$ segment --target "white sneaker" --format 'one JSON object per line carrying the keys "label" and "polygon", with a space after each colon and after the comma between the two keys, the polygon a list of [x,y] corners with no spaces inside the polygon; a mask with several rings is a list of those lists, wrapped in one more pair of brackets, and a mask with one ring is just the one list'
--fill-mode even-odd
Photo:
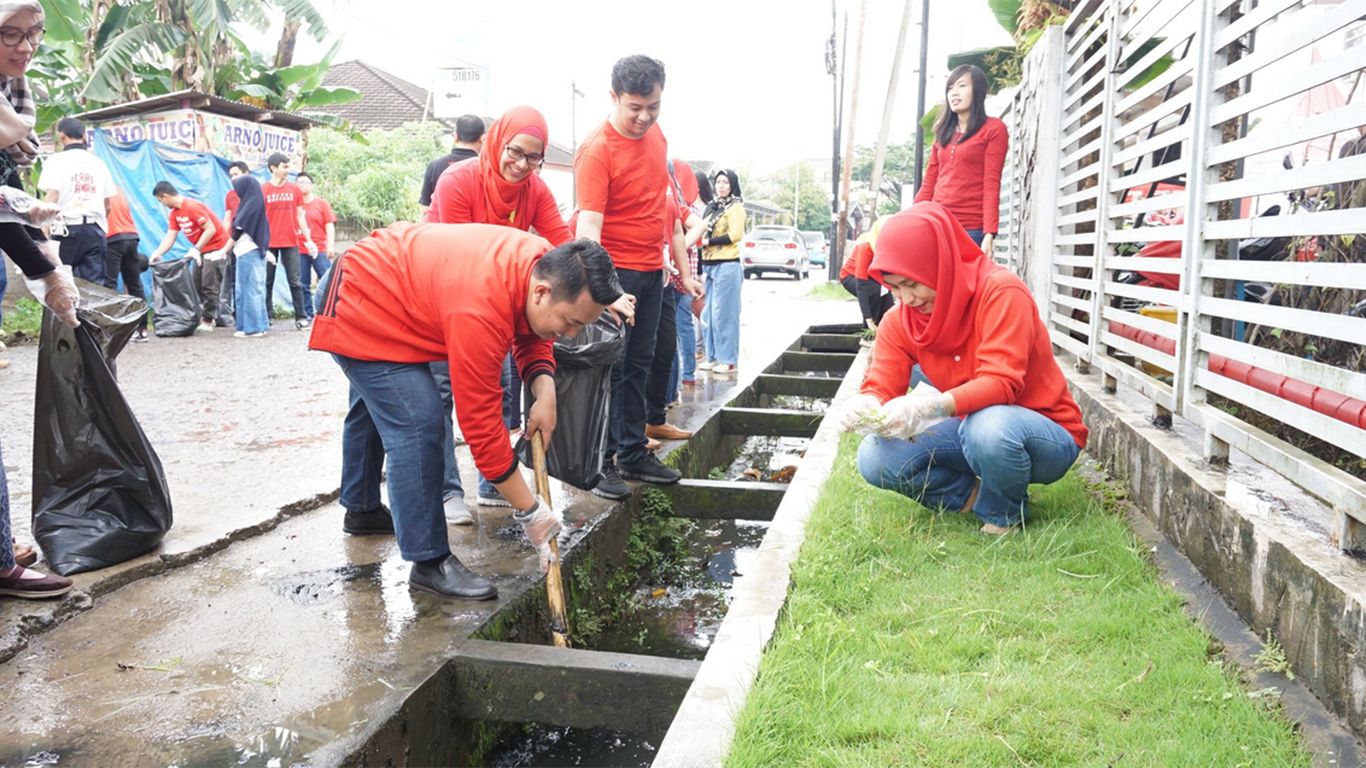
{"label": "white sneaker", "polygon": [[728,374],[735,373],[737,369],[737,366],[729,364],[721,363],[722,364],[717,364],[711,369],[712,373],[725,375]]}
{"label": "white sneaker", "polygon": [[443,504],[445,516],[448,522],[455,525],[470,525],[474,523],[474,518],[463,497],[464,496],[456,495],[446,499]]}
{"label": "white sneaker", "polygon": [[713,369],[716,364],[712,361],[701,361],[696,364],[696,370],[705,371],[709,371]]}

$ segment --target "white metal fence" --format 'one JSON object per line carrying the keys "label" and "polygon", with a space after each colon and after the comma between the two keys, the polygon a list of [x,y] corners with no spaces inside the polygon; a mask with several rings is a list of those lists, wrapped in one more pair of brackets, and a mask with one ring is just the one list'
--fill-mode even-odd
{"label": "white metal fence", "polygon": [[[1022,251],[1019,236],[1003,237],[996,258],[1023,271],[1046,270],[1041,308],[1055,343],[1085,368],[1097,368],[1111,390],[1122,382],[1151,399],[1159,420],[1179,413],[1205,429],[1207,457],[1221,461],[1233,445],[1332,504],[1341,514],[1340,542],[1344,548],[1366,549],[1366,483],[1359,478],[1366,461],[1366,236],[1366,159],[1366,81],[1366,0],[1316,4],[1310,0],[1091,0],[1075,10],[1063,28],[1061,46],[1036,48],[1036,56],[1059,56],[1034,82],[1025,82],[1015,106],[1034,89],[1060,89],[1054,147],[1013,142],[1007,167],[1016,169],[1010,190],[1003,180],[1002,207],[1023,199],[1021,162],[1030,157],[1034,184],[1051,188],[1030,196],[1055,214],[1043,242]],[[1020,221],[1018,206],[1001,221]],[[1046,264],[1018,263],[1021,253]]]}

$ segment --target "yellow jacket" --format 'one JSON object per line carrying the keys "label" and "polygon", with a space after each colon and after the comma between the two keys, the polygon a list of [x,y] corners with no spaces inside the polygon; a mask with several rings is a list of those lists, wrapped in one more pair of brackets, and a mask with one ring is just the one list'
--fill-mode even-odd
{"label": "yellow jacket", "polygon": [[743,202],[737,202],[729,207],[718,220],[707,237],[717,237],[729,234],[732,240],[730,244],[704,247],[700,260],[705,263],[733,260],[738,260],[740,252],[740,244],[745,232],[746,216]]}

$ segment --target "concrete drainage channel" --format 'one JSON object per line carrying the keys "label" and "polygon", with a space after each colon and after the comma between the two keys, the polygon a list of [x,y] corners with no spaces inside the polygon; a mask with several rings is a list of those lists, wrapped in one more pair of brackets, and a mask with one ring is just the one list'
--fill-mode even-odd
{"label": "concrete drainage channel", "polygon": [[[753,675],[737,677],[735,664],[754,669],[786,594],[790,564],[800,544],[805,519],[833,462],[839,436],[833,428],[820,429],[822,419],[858,356],[858,326],[814,326],[665,459],[685,476],[675,487],[641,487],[612,514],[600,515],[565,551],[564,572],[575,648],[561,649],[550,646],[544,585],[529,590],[497,612],[385,720],[375,725],[343,762],[349,765],[605,765],[720,764],[730,732],[729,722],[715,723],[718,702],[733,717]],[[719,689],[706,679],[726,680]]]}

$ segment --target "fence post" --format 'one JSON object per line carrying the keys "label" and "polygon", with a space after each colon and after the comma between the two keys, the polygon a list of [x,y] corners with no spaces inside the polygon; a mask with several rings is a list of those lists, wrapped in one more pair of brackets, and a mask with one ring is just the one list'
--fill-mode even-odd
{"label": "fence post", "polygon": [[1087,364],[1095,361],[1101,354],[1099,347],[1102,324],[1102,312],[1105,305],[1105,279],[1104,260],[1109,251],[1108,230],[1111,198],[1108,188],[1112,175],[1113,139],[1115,116],[1114,111],[1116,84],[1116,71],[1119,66],[1120,38],[1119,3],[1112,0],[1106,0],[1103,5],[1108,28],[1106,32],[1105,74],[1102,84],[1104,96],[1101,106],[1099,165],[1097,175],[1096,226],[1092,273],[1093,289]]}
{"label": "fence post", "polygon": [[[1028,64],[1037,54],[1039,75],[1030,82],[1036,89],[1034,98],[1036,111],[1033,116],[1037,123],[1033,152],[1029,193],[1015,200],[1017,210],[1027,198],[1031,209],[1030,230],[1019,225],[1015,239],[1016,248],[1023,258],[1034,263],[1022,263],[1022,270],[1027,273],[1045,325],[1049,324],[1050,295],[1056,245],[1059,181],[1060,169],[1063,89],[1064,34],[1061,26],[1049,26],[1026,61],[1026,72],[1031,69]],[[1017,114],[1017,121],[1022,124],[1031,115]],[[1023,161],[1016,171],[1023,175]],[[1025,159],[1023,150],[1019,159]]]}
{"label": "fence post", "polygon": [[[1201,269],[1203,258],[1215,255],[1214,244],[1205,241],[1205,226],[1209,216],[1206,192],[1211,173],[1207,161],[1209,145],[1220,143],[1220,137],[1212,130],[1210,109],[1223,101],[1223,94],[1212,92],[1213,75],[1216,65],[1215,35],[1221,26],[1215,0],[1199,0],[1200,14],[1193,71],[1189,165],[1187,176],[1187,203],[1182,245],[1183,265],[1176,357],[1177,369],[1174,373],[1174,389],[1177,411],[1197,422],[1194,406],[1204,400],[1204,393],[1195,385],[1196,372],[1206,365],[1208,355],[1200,349],[1201,334],[1210,332],[1210,322],[1200,316],[1200,299],[1206,292]],[[1216,463],[1227,462],[1229,446],[1206,429],[1203,448],[1206,459]]]}

